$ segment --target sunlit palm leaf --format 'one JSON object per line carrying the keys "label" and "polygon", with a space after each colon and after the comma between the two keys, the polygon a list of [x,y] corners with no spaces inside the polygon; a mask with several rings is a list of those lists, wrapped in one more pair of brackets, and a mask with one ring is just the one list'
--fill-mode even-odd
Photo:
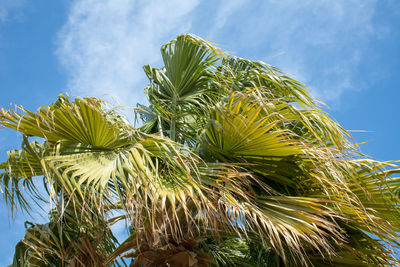
{"label": "sunlit palm leaf", "polygon": [[29,143],[25,135],[24,137],[21,150],[13,150],[8,152],[8,160],[0,164],[0,168],[4,171],[0,173],[0,177],[2,186],[0,189],[3,193],[5,200],[11,207],[13,211],[19,206],[28,213],[31,208],[27,201],[24,193],[28,193],[34,199],[41,199],[36,187],[36,183],[34,182],[33,177],[42,175],[43,173],[41,158],[45,150],[45,147],[37,142]]}
{"label": "sunlit palm leaf", "polygon": [[29,136],[35,136],[44,138],[52,143],[61,140],[68,140],[95,146],[108,147],[113,146],[117,140],[119,129],[110,124],[105,115],[101,109],[101,101],[94,98],[82,100],[78,99],[72,103],[65,96],[60,96],[58,101],[54,105],[47,107],[42,107],[35,113],[29,111],[19,106],[19,108],[24,114],[12,109],[9,111],[2,109],[0,115],[2,125],[15,129]]}
{"label": "sunlit palm leaf", "polygon": [[[137,130],[118,112],[96,98],[70,100],[62,95],[52,106],[40,108],[36,113],[20,108],[0,111],[0,124],[24,133],[23,149],[9,152],[8,160],[0,165],[2,190],[9,204],[30,210],[25,191],[36,200],[41,199],[33,177],[42,175],[49,196],[56,208],[58,219],[51,218],[48,225],[32,225],[23,244],[17,247],[16,256],[32,264],[53,260],[77,264],[117,264],[118,257],[135,257],[131,265],[179,263],[183,266],[197,262],[201,267],[209,264],[255,266],[306,266],[310,265],[335,266],[397,265],[390,248],[400,245],[399,203],[400,183],[400,169],[396,162],[379,162],[364,158],[351,141],[351,136],[327,115],[309,95],[304,85],[288,77],[280,70],[262,62],[242,59],[224,54],[210,43],[192,35],[182,35],[161,48],[164,68],[143,67],[150,83],[145,90],[150,106],[138,105],[135,109],[143,123]],[[111,234],[104,236],[104,243],[98,241],[98,234],[120,219],[132,227],[129,238],[117,247]],[[28,143],[29,136],[39,137],[43,143]],[[76,235],[62,235],[70,225]]]}

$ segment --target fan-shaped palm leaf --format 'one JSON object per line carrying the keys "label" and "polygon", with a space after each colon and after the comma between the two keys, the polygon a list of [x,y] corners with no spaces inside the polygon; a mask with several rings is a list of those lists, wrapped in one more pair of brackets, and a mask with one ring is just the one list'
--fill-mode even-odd
{"label": "fan-shaped palm leaf", "polygon": [[[2,191],[8,203],[29,210],[26,194],[37,201],[41,199],[34,177],[41,176],[58,216],[45,225],[31,225],[23,242],[17,247],[15,265],[59,263],[103,266],[117,263],[118,257],[133,257],[132,266],[151,264],[161,266],[199,266],[233,264],[247,266],[303,266],[312,265],[334,266],[397,265],[391,249],[400,246],[399,225],[399,168],[395,162],[380,162],[365,158],[351,141],[351,136],[322,110],[308,93],[304,85],[286,76],[282,71],[262,62],[232,57],[223,53],[210,43],[192,35],[182,35],[161,48],[164,68],[143,67],[150,83],[145,92],[151,104],[147,107],[139,104],[135,109],[143,123],[137,130],[116,110],[107,108],[106,104],[97,98],[71,99],[63,95],[51,106],[39,108],[36,113],[20,108],[0,111],[0,124],[24,134],[22,149],[9,152],[7,161],[0,164]],[[118,246],[108,228],[119,219],[131,226],[130,236]],[[28,143],[29,136],[38,137],[38,141]]]}

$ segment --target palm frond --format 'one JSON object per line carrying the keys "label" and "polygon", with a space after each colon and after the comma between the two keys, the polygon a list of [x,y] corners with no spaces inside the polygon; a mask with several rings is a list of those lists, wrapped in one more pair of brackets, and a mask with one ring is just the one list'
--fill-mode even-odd
{"label": "palm frond", "polygon": [[0,169],[4,170],[0,174],[0,178],[2,186],[0,188],[3,194],[6,203],[10,205],[12,212],[19,207],[23,210],[29,213],[31,208],[26,198],[25,193],[28,193],[33,200],[37,199],[41,200],[41,197],[36,186],[37,186],[34,180],[37,176],[43,175],[43,171],[41,159],[46,147],[42,144],[40,144],[36,141],[29,144],[27,137],[24,135],[21,150],[16,150],[8,151],[8,159],[0,164]]}
{"label": "palm frond", "polygon": [[101,147],[112,147],[118,139],[119,129],[112,125],[106,117],[101,108],[101,101],[95,98],[88,98],[83,100],[77,99],[71,103],[67,97],[60,96],[57,102],[51,106],[39,108],[36,114],[21,107],[9,110],[1,109],[0,118],[2,125],[19,131],[29,136],[35,136],[44,138],[50,142],[56,142],[62,140],[69,140],[79,143],[88,144]]}
{"label": "palm frond", "polygon": [[[8,159],[0,165],[0,182],[4,197],[13,210],[18,207],[30,211],[28,196],[37,201],[42,198],[37,189],[37,177],[43,176],[46,192],[54,204],[55,211],[48,224],[28,224],[26,238],[17,246],[14,265],[54,265],[71,264],[87,266],[117,265],[120,257],[133,257],[131,266],[176,264],[259,266],[361,266],[382,265],[395,266],[398,262],[393,255],[393,250],[400,246],[399,202],[400,182],[398,162],[379,162],[366,157],[358,151],[349,133],[320,108],[320,103],[311,97],[305,85],[290,78],[280,70],[263,62],[243,59],[225,54],[212,44],[193,35],[184,34],[161,47],[164,66],[158,69],[144,66],[149,82],[145,91],[150,106],[137,105],[134,109],[142,123],[137,130],[122,114],[97,98],[70,99],[62,94],[55,103],[32,112],[21,107],[0,111],[0,125],[19,131],[24,135],[22,149],[8,152]],[[131,229],[129,238],[119,246],[108,227],[119,220],[125,220]],[[28,142],[30,136],[38,137],[40,141]]]}

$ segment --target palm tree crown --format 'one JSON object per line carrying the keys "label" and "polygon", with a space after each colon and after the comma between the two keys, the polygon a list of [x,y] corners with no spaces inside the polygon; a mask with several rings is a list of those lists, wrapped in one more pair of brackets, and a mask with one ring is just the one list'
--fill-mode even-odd
{"label": "palm tree crown", "polygon": [[[121,114],[98,98],[70,99],[62,94],[53,105],[39,108],[36,113],[20,108],[0,111],[0,124],[23,133],[22,149],[8,152],[8,159],[0,165],[1,190],[11,209],[32,210],[30,197],[37,203],[49,196],[53,207],[47,224],[27,223],[26,237],[17,245],[13,266],[118,266],[127,264],[118,258],[133,258],[129,266],[348,266],[399,265],[392,251],[400,245],[399,205],[400,169],[395,162],[379,162],[360,153],[346,130],[329,118],[307,91],[306,87],[275,68],[262,62],[233,57],[198,37],[185,34],[161,47],[164,68],[143,67],[150,84],[144,89],[150,105],[137,105],[135,111],[141,123],[136,128]],[[110,226],[123,219],[129,229],[130,236],[120,244],[113,235]],[[46,190],[37,190],[41,180]]]}

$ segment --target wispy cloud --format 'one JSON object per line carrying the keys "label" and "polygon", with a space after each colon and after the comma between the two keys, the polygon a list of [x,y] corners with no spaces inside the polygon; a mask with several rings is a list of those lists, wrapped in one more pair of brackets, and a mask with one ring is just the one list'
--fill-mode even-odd
{"label": "wispy cloud", "polygon": [[219,1],[219,6],[217,10],[216,11],[216,15],[214,19],[214,25],[208,33],[206,38],[215,38],[216,33],[221,29],[228,23],[232,22],[231,17],[240,10],[241,7],[249,1],[247,0],[233,0],[229,1]]}
{"label": "wispy cloud", "polygon": [[376,0],[313,1],[309,0],[301,1],[255,1],[239,0],[214,2],[193,0],[185,1],[130,1],[126,0],[88,1],[76,0],[71,8],[68,20],[59,34],[57,53],[69,76],[68,90],[75,95],[94,95],[103,97],[107,94],[118,96],[123,104],[134,104],[138,101],[144,102],[142,90],[146,82],[141,67],[146,64],[159,64],[160,60],[159,46],[183,32],[193,32],[222,45],[228,50],[240,56],[263,60],[279,67],[310,87],[315,95],[328,103],[339,102],[344,92],[359,89],[364,85],[357,80],[357,70],[363,57],[367,56],[366,51],[367,41],[375,37],[388,34],[387,30],[374,28],[373,21]]}
{"label": "wispy cloud", "polygon": [[355,90],[361,85],[355,83],[356,70],[362,57],[367,56],[365,49],[368,39],[380,34],[387,34],[387,29],[376,29],[373,24],[373,18],[376,2],[375,0],[360,1],[356,0],[336,1],[271,1],[250,2],[237,1],[233,8],[228,8],[229,13],[222,9],[220,14],[215,18],[215,26],[212,30],[214,36],[223,36],[225,42],[229,46],[233,44],[237,53],[256,58],[264,55],[264,61],[280,67],[285,71],[296,76],[296,78],[308,84],[317,96],[328,102],[338,102],[343,93],[348,90]]}
{"label": "wispy cloud", "polygon": [[94,0],[88,1],[79,0],[72,5],[67,22],[59,34],[57,54],[65,67],[69,76],[68,90],[74,95],[82,96],[89,95],[104,97],[108,94],[118,97],[122,104],[134,104],[143,99],[143,89],[146,84],[144,80],[145,76],[142,70],[142,65],[155,63],[160,60],[159,47],[164,43],[174,38],[177,34],[188,31],[191,26],[188,14],[197,4],[197,0],[179,1],[141,1],[119,0],[98,1]]}
{"label": "wispy cloud", "polygon": [[23,6],[24,2],[23,0],[0,0],[0,22],[4,22],[3,23],[9,20],[14,18],[16,16],[18,17],[19,15],[20,7]]}

